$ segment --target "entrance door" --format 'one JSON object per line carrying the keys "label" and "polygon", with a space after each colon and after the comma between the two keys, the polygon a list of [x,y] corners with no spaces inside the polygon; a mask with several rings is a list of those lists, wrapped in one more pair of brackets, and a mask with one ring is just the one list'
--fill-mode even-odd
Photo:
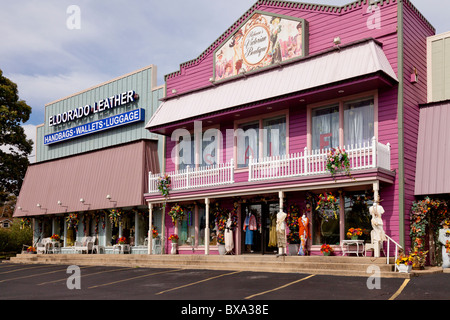
{"label": "entrance door", "polygon": [[[242,231],[242,253],[272,254],[277,253],[276,240],[273,234],[276,222],[276,216],[279,210],[279,204],[274,202],[275,203],[263,203],[243,204],[242,226],[246,226],[245,231]],[[253,216],[256,221],[256,226],[257,230],[250,230],[249,224]],[[271,235],[271,229],[272,231],[272,238]]]}

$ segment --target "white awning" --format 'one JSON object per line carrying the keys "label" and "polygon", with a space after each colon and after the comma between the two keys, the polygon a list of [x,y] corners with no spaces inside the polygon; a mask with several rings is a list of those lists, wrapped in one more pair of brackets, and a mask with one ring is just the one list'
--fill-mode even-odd
{"label": "white awning", "polygon": [[254,102],[277,97],[330,84],[380,72],[397,81],[397,77],[381,47],[375,40],[372,39],[343,47],[339,50],[334,50],[262,73],[247,76],[234,81],[227,82],[205,90],[189,93],[163,102],[147,124],[146,129],[158,127],[171,123],[220,111]]}

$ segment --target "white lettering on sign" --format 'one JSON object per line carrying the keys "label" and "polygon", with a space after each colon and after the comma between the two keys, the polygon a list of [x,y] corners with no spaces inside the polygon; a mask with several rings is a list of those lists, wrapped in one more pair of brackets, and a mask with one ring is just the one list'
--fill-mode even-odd
{"label": "white lettering on sign", "polygon": [[66,112],[49,117],[49,127],[50,127],[65,123],[91,115],[97,113],[133,102],[138,99],[138,95],[136,95],[135,91],[131,90],[108,98],[103,99],[95,103],[93,107],[91,105],[87,105],[70,110],[66,111]]}
{"label": "white lettering on sign", "polygon": [[270,35],[269,31],[266,27],[261,25],[257,25],[250,29],[245,36],[244,40],[243,51],[243,56],[247,63],[253,65],[258,64],[265,58],[270,46]]}

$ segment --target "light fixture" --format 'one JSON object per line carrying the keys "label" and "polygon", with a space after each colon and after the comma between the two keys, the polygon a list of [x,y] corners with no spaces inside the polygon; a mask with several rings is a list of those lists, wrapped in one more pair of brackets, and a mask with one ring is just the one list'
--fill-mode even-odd
{"label": "light fixture", "polygon": [[37,207],[41,208],[41,206],[38,202]]}
{"label": "light fixture", "polygon": [[83,203],[85,202],[84,198],[80,198],[80,202]]}
{"label": "light fixture", "polygon": [[58,200],[57,203],[60,207],[62,204],[62,202]]}
{"label": "light fixture", "polygon": [[20,206],[16,209],[21,210],[22,210],[22,206],[21,208]]}
{"label": "light fixture", "polygon": [[340,43],[341,45],[341,41],[340,37],[335,37],[333,41],[333,42],[337,47]]}
{"label": "light fixture", "polygon": [[172,94],[176,94],[177,92],[177,90],[176,89],[172,89]]}
{"label": "light fixture", "polygon": [[339,90],[338,93],[341,94],[345,92],[344,90]]}
{"label": "light fixture", "polygon": [[106,199],[111,200],[111,195],[108,194],[106,197]]}

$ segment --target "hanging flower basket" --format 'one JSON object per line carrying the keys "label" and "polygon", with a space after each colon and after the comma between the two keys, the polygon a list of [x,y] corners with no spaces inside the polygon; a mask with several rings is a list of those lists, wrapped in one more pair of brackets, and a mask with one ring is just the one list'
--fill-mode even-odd
{"label": "hanging flower basket", "polygon": [[109,218],[112,224],[117,227],[120,223],[121,223],[122,213],[120,210],[116,209],[111,209],[109,213]]}
{"label": "hanging flower basket", "polygon": [[169,175],[165,174],[165,175],[160,177],[158,180],[158,190],[160,191],[161,195],[167,199],[169,197],[169,193],[171,186],[171,179]]}
{"label": "hanging flower basket", "polygon": [[66,217],[66,221],[68,225],[68,228],[74,228],[76,232],[78,229],[79,220],[78,215],[77,213],[71,213]]}
{"label": "hanging flower basket", "polygon": [[183,208],[177,204],[171,208],[171,209],[168,214],[172,218],[172,222],[175,224],[176,221],[181,220],[182,220],[185,215],[185,212]]}
{"label": "hanging flower basket", "polygon": [[327,162],[326,167],[328,172],[329,171],[333,177],[339,172],[343,171],[348,175],[350,175],[350,164],[348,155],[345,150],[344,148],[332,148],[327,154]]}
{"label": "hanging flower basket", "polygon": [[338,213],[340,209],[339,207],[337,198],[331,193],[323,193],[325,194],[320,194],[317,203],[316,212],[317,210],[319,214],[326,222],[330,219],[338,219]]}

